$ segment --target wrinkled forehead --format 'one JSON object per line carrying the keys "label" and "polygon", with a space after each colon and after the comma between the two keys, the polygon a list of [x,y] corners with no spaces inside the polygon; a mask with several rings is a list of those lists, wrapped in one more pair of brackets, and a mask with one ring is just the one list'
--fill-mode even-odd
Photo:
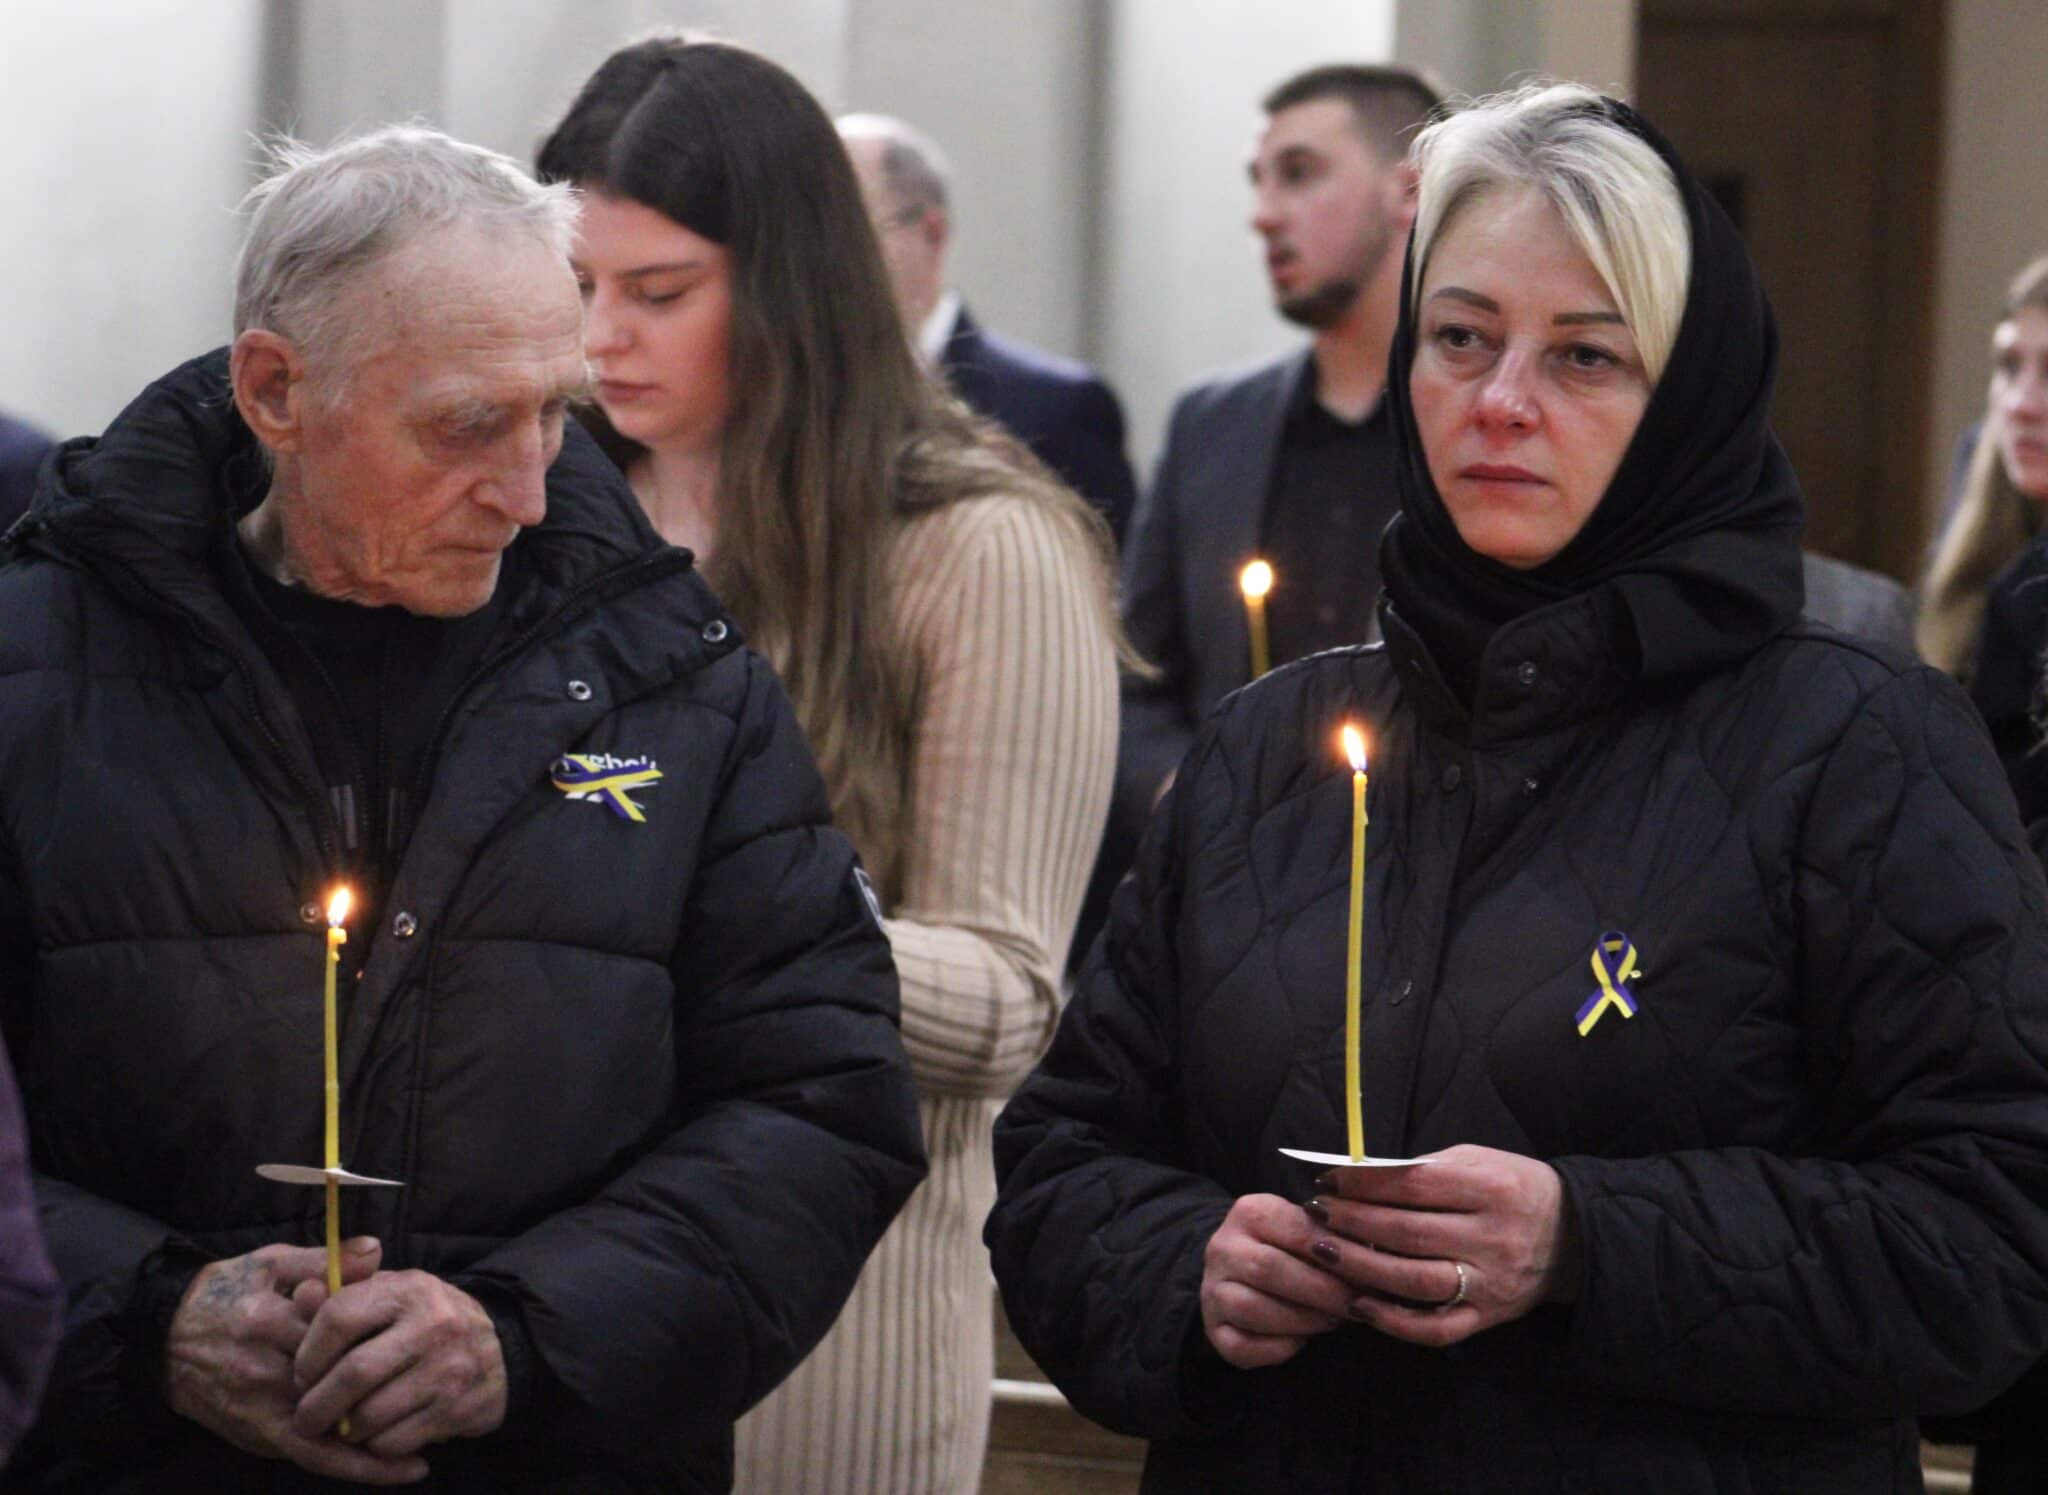
{"label": "wrinkled forehead", "polygon": [[367,280],[349,311],[374,327],[374,350],[366,361],[394,377],[386,389],[402,388],[417,398],[445,398],[483,384],[545,397],[580,386],[583,368],[581,299],[567,257],[532,235],[443,240],[396,256]]}

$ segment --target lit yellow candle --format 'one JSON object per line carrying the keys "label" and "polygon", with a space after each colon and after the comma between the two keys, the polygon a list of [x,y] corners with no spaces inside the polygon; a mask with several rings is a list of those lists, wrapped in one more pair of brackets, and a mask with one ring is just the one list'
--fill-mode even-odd
{"label": "lit yellow candle", "polygon": [[326,1184],[326,1222],[327,1280],[330,1293],[339,1293],[341,1286],[339,1189],[334,1173],[339,1169],[339,1113],[337,979],[340,950],[347,937],[344,925],[352,900],[347,888],[337,888],[329,901],[324,993],[325,1132],[324,1166],[328,1173]]}
{"label": "lit yellow candle", "polygon": [[1361,1050],[1362,1046],[1361,989],[1362,922],[1367,823],[1366,803],[1368,780],[1364,737],[1357,727],[1346,723],[1341,732],[1344,750],[1353,770],[1351,866],[1346,971],[1346,1020],[1345,1091],[1348,1151],[1355,1161],[1365,1158],[1362,1118]]}
{"label": "lit yellow candle", "polygon": [[[340,950],[347,937],[344,925],[352,902],[348,888],[340,887],[331,895],[327,912],[328,922],[324,990],[324,1123],[325,1211],[326,1278],[330,1296],[339,1293],[342,1287],[339,1188],[336,1174],[339,1169],[339,1112],[337,978]],[[349,1418],[341,1417],[336,1430],[344,1439],[352,1434]]]}
{"label": "lit yellow candle", "polygon": [[1266,598],[1274,583],[1274,572],[1265,560],[1254,560],[1241,571],[1240,586],[1244,598],[1251,643],[1251,677],[1256,680],[1271,668],[1266,615]]}

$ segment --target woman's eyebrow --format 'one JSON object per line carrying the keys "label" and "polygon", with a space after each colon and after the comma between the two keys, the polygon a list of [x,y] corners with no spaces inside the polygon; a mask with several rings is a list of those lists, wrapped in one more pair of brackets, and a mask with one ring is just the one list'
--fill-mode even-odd
{"label": "woman's eyebrow", "polygon": [[1428,300],[1449,299],[1491,313],[1498,314],[1500,310],[1499,302],[1478,292],[1455,286],[1446,286],[1433,291]]}
{"label": "woman's eyebrow", "polygon": [[1553,318],[1553,325],[1580,325],[1597,324],[1626,325],[1625,320],[1620,313],[1605,311],[1588,311],[1559,314]]}

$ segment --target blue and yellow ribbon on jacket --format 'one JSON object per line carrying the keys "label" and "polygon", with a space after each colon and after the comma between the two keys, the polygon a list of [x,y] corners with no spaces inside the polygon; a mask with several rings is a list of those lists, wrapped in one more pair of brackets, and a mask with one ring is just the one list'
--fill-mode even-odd
{"label": "blue and yellow ribbon on jacket", "polygon": [[1602,935],[1596,943],[1591,956],[1591,965],[1598,987],[1577,1010],[1576,1021],[1579,1034],[1586,1037],[1611,1006],[1625,1019],[1632,1018],[1637,1011],[1637,998],[1628,983],[1639,978],[1636,949],[1624,933],[1610,931]]}
{"label": "blue and yellow ribbon on jacket", "polygon": [[620,764],[581,754],[568,754],[557,760],[552,769],[552,784],[558,789],[574,797],[600,800],[617,815],[636,823],[645,823],[645,817],[639,805],[629,797],[628,791],[644,787],[662,779],[661,771],[643,758]]}

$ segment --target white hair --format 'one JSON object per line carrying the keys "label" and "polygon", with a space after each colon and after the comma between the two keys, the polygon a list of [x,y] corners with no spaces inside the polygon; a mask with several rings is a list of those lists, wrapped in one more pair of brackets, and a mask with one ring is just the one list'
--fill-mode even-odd
{"label": "white hair", "polygon": [[1579,84],[1535,84],[1480,99],[1422,130],[1410,153],[1419,175],[1417,212],[1413,232],[1414,296],[1418,305],[1427,261],[1434,242],[1461,209],[1490,188],[1524,185],[1543,193],[1601,279],[1634,337],[1652,383],[1661,377],[1675,344],[1688,293],[1691,247],[1686,210],[1673,171],[1650,144],[1611,117],[1597,93]]}
{"label": "white hair", "polygon": [[530,234],[567,257],[575,229],[578,203],[572,187],[536,183],[514,159],[418,125],[395,125],[321,149],[281,138],[267,146],[272,170],[242,201],[252,218],[235,270],[234,333],[263,329],[290,339],[329,386],[344,384],[375,330],[352,312],[350,292],[395,253],[439,230],[461,227]]}
{"label": "white hair", "polygon": [[948,209],[951,194],[952,166],[946,155],[931,137],[899,118],[874,113],[859,113],[840,116],[835,125],[843,141],[874,140],[882,142],[881,172],[885,183],[903,206],[921,211]]}

